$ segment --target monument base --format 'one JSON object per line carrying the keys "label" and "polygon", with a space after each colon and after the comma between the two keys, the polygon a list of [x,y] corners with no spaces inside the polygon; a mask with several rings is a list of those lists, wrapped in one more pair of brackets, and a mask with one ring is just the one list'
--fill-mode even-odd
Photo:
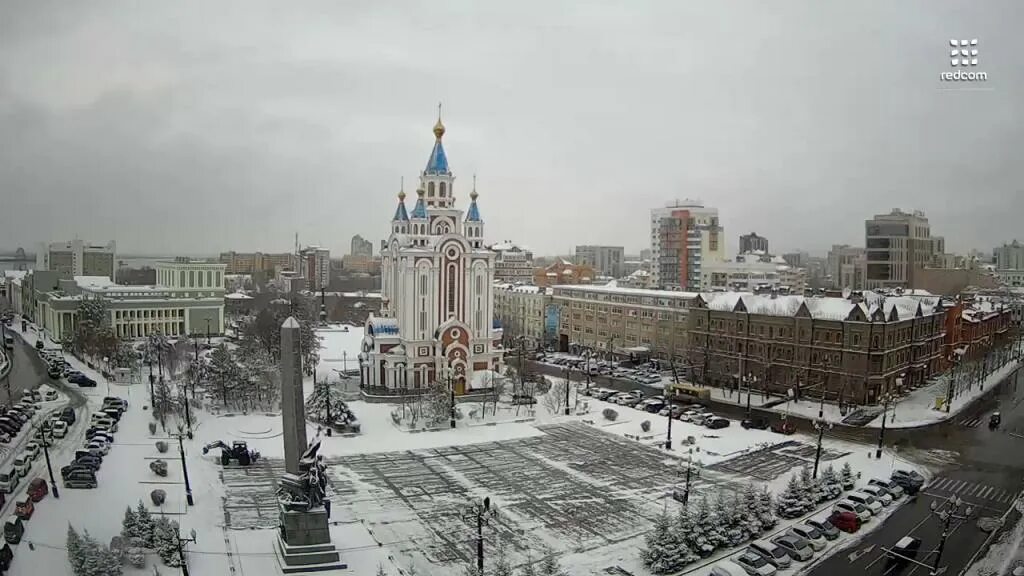
{"label": "monument base", "polygon": [[331,570],[347,569],[347,564],[340,561],[340,555],[330,538],[327,514],[323,509],[308,511],[288,511],[282,506],[280,512],[280,529],[275,544],[279,566],[284,574],[317,572]]}

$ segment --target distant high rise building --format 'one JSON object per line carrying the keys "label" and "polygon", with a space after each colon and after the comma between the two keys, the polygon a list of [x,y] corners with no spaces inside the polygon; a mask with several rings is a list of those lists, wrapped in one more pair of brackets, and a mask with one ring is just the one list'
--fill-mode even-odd
{"label": "distant high rise building", "polygon": [[828,254],[826,268],[831,280],[831,288],[847,288],[859,290],[864,288],[865,249],[861,247],[852,247],[845,244],[840,245],[833,245]]}
{"label": "distant high rise building", "polygon": [[113,280],[115,276],[116,243],[111,241],[105,245],[92,245],[81,240],[77,239],[71,241],[54,243],[42,243],[37,253],[36,269],[42,271],[54,271],[66,273],[70,276],[100,276],[107,277]]}
{"label": "distant high rise building", "polygon": [[717,208],[705,207],[700,201],[686,200],[672,203],[665,207],[653,209],[651,213],[651,232],[652,272],[656,286],[672,290],[698,290],[701,283],[701,262],[713,260],[725,260],[725,246],[724,231],[719,222]]}
{"label": "distant high rise building", "polygon": [[889,214],[880,214],[865,222],[866,275],[865,280],[865,287],[869,289],[889,287],[913,287],[915,269],[932,265],[936,254],[944,250],[944,241],[939,237],[931,237],[929,221],[922,211],[906,213],[894,208]]}
{"label": "distant high rise building", "polygon": [[1001,246],[994,249],[995,257],[995,262],[997,270],[1024,270],[1024,246],[1015,239],[1010,244],[1005,243]]}
{"label": "distant high rise building", "polygon": [[755,231],[751,233],[739,236],[739,253],[746,253],[758,251],[767,253],[769,250],[767,238],[757,235]]}
{"label": "distant high rise building", "polygon": [[624,247],[618,246],[605,246],[588,245],[575,247],[575,263],[593,268],[598,274],[618,278],[623,275]]}
{"label": "distant high rise building", "polygon": [[300,272],[307,280],[307,288],[311,291],[319,291],[326,288],[330,282],[330,254],[329,250],[315,246],[311,246],[301,250],[299,254],[300,262]]}
{"label": "distant high rise building", "polygon": [[358,234],[352,237],[351,242],[350,254],[354,256],[359,256],[372,257],[373,253],[373,243],[365,239],[360,235]]}
{"label": "distant high rise building", "polygon": [[274,272],[278,270],[294,270],[296,254],[292,253],[282,253],[268,254],[259,252],[243,253],[231,251],[219,254],[219,262],[227,265],[225,274],[252,274],[258,272]]}

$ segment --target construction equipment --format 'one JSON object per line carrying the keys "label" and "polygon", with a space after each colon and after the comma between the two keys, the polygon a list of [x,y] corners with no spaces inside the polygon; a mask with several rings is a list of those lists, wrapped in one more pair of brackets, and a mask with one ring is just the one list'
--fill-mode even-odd
{"label": "construction equipment", "polygon": [[249,450],[245,441],[234,441],[230,447],[219,439],[203,447],[203,455],[207,454],[213,448],[221,448],[221,463],[226,466],[233,460],[237,460],[240,465],[247,466],[258,460],[260,456],[259,452]]}

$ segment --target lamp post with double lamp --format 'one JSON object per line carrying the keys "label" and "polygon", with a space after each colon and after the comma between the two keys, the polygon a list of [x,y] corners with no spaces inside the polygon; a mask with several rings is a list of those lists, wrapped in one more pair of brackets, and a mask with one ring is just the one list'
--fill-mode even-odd
{"label": "lamp post with double lamp", "polygon": [[489,524],[489,519],[496,515],[497,510],[491,507],[490,498],[486,497],[481,500],[474,501],[470,505],[463,509],[462,515],[465,521],[476,521],[477,533],[476,544],[477,566],[479,573],[483,575],[484,563],[484,551],[482,531],[484,526]]}
{"label": "lamp post with double lamp", "polygon": [[886,430],[886,421],[889,402],[894,399],[892,393],[885,393],[882,397],[883,404],[882,419],[879,433],[877,449],[876,450],[876,459],[880,459],[882,454],[885,430]]}
{"label": "lamp post with double lamp", "polygon": [[749,372],[745,378],[747,386],[746,416],[749,420],[751,416],[751,403],[752,387],[757,381],[757,377],[753,375]]}
{"label": "lamp post with double lamp", "polygon": [[42,438],[41,442],[44,454],[50,481],[50,489],[56,499],[60,498],[57,484],[54,477],[49,453],[48,449],[53,438],[52,431],[52,420],[44,420],[41,426]]}
{"label": "lamp post with double lamp", "polygon": [[941,573],[939,568],[946,540],[950,532],[950,525],[953,520],[958,520],[961,524],[968,519],[973,513],[973,508],[969,505],[965,507],[962,514],[960,508],[964,503],[958,496],[954,495],[941,504],[933,500],[930,505],[932,512],[936,514],[943,522],[943,529],[941,534],[939,546],[936,551],[935,559],[930,571],[930,576],[937,576]]}
{"label": "lamp post with double lamp", "polygon": [[823,435],[826,429],[831,429],[833,424],[820,418],[814,422],[814,428],[818,431],[816,451],[815,460],[813,469],[812,478],[817,478],[822,449]]}

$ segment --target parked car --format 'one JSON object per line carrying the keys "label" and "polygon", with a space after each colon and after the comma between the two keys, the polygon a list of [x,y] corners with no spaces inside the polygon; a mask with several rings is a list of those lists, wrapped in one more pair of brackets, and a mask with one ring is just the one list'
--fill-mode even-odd
{"label": "parked car", "polygon": [[808,542],[814,551],[822,551],[826,546],[827,540],[824,534],[819,530],[809,524],[796,524],[790,527],[788,531],[789,534],[797,537],[802,538]]}
{"label": "parked car", "polygon": [[772,539],[772,542],[785,549],[792,559],[800,561],[806,561],[811,559],[814,554],[813,548],[809,542],[803,538],[792,535],[783,535]]}
{"label": "parked car", "polygon": [[50,402],[55,401],[60,397],[57,391],[52,389],[48,389],[44,394],[44,401]]}
{"label": "parked car", "polygon": [[7,543],[16,545],[20,542],[24,533],[24,526],[20,517],[13,513],[5,520],[4,531],[4,537]]}
{"label": "parked car", "polygon": [[69,406],[67,407],[61,412],[60,419],[67,423],[68,426],[73,425],[76,421],[77,416],[73,408]]}
{"label": "parked car", "polygon": [[108,444],[113,444],[114,440],[114,435],[107,431],[96,429],[92,433],[87,435],[87,441],[99,440]]}
{"label": "parked car", "polygon": [[868,508],[862,504],[844,499],[835,503],[833,511],[844,512],[850,512],[857,515],[861,522],[866,522],[870,520],[872,516],[872,514]]}
{"label": "parked car", "polygon": [[105,406],[111,404],[119,404],[126,410],[128,407],[128,401],[124,398],[113,396],[107,396],[103,398],[103,403]]}
{"label": "parked car", "polygon": [[593,397],[603,401],[608,400],[619,392],[612,389],[602,388],[597,392],[593,394]]}
{"label": "parked car", "polygon": [[887,559],[885,569],[885,574],[889,575],[898,573],[915,559],[921,546],[921,540],[913,537],[905,536],[898,541],[886,554]]}
{"label": "parked car", "polygon": [[659,413],[665,406],[665,401],[661,398],[650,398],[641,402],[638,408],[641,408],[645,411],[651,413]]}
{"label": "parked car", "polygon": [[748,548],[734,560],[750,576],[774,576],[777,570],[775,566],[767,561],[762,555]]}
{"label": "parked car", "polygon": [[32,461],[38,456],[41,451],[41,445],[35,441],[31,441],[26,443],[22,453],[29,456]]}
{"label": "parked car", "polygon": [[825,538],[827,540],[831,541],[837,539],[840,531],[830,520],[820,520],[810,519],[805,521],[806,524],[817,529]]}
{"label": "parked car", "polygon": [[678,405],[671,405],[663,407],[659,412],[659,415],[664,416],[668,416],[671,414],[670,418],[679,419],[685,410],[682,406]]}
{"label": "parked car", "polygon": [[95,453],[97,452],[104,456],[110,453],[110,445],[106,441],[97,439],[95,436],[94,438],[88,441],[85,447],[88,451]]}
{"label": "parked car", "polygon": [[741,426],[745,429],[754,429],[765,430],[770,426],[766,418],[751,418],[749,419],[745,419],[741,421]]}
{"label": "parked car", "polygon": [[19,433],[22,426],[21,422],[8,417],[0,417],[0,430],[12,436],[16,436]]}
{"label": "parked car", "polygon": [[77,489],[84,488],[88,489],[97,487],[98,483],[94,472],[82,469],[77,469],[64,476],[63,483],[65,488],[72,488]]}
{"label": "parked car", "polygon": [[51,432],[54,438],[63,438],[66,436],[68,429],[68,423],[62,420],[58,420],[53,423],[51,428]]}
{"label": "parked car", "polygon": [[29,418],[28,415],[18,410],[12,410],[14,409],[6,411],[6,417],[10,418],[18,422],[23,423],[27,422]]}
{"label": "parked car", "polygon": [[887,490],[881,487],[873,485],[869,485],[861,488],[860,491],[871,496],[883,506],[887,506],[891,504],[893,500],[892,496],[888,492]]}
{"label": "parked car", "polygon": [[746,576],[747,572],[746,568],[734,562],[727,560],[719,562],[712,566],[711,573],[710,571],[711,576]]}
{"label": "parked car", "polygon": [[704,424],[707,428],[712,429],[720,429],[728,427],[730,425],[730,421],[728,419],[716,416],[714,416],[705,420]]}
{"label": "parked car", "polygon": [[15,514],[23,520],[29,520],[34,512],[34,504],[32,500],[28,495],[24,495],[16,501]]}
{"label": "parked car", "polygon": [[12,462],[12,467],[20,477],[26,477],[31,468],[32,460],[23,453],[17,456]]}
{"label": "parked car", "polygon": [[61,378],[63,374],[63,369],[60,365],[53,364],[48,367],[47,372],[48,377],[55,380]]}
{"label": "parked car", "polygon": [[904,492],[908,494],[915,494],[924,486],[925,482],[924,477],[915,471],[911,470],[896,469],[891,476],[891,480],[903,488]]}
{"label": "parked car", "polygon": [[68,378],[69,382],[77,385],[80,387],[96,387],[97,383],[92,379],[84,375],[79,375],[72,378]]}
{"label": "parked car", "polygon": [[715,414],[710,412],[706,412],[697,415],[691,419],[691,422],[700,426],[704,426],[706,422],[710,419],[715,417]]}
{"label": "parked car", "polygon": [[781,419],[771,424],[771,431],[780,434],[791,435],[796,432],[796,425],[786,419]]}
{"label": "parked car", "polygon": [[62,467],[60,471],[63,479],[67,479],[72,473],[79,471],[85,471],[93,474],[95,470],[91,467],[84,464],[71,463],[69,465]]}
{"label": "parked car", "polygon": [[45,479],[37,477],[30,481],[26,492],[33,502],[39,502],[48,494],[49,489]]}
{"label": "parked car", "polygon": [[97,472],[100,469],[102,460],[98,456],[94,455],[87,456],[76,457],[74,461],[75,464],[79,464],[90,468]]}
{"label": "parked car", "polygon": [[885,480],[877,478],[873,478],[868,481],[868,485],[881,487],[887,491],[894,500],[896,500],[902,497],[904,493],[903,488],[893,480]]}
{"label": "parked car", "polygon": [[701,412],[692,409],[688,409],[683,412],[679,418],[680,421],[687,422],[693,422],[697,417],[701,415]]}
{"label": "parked car", "polygon": [[865,506],[873,516],[881,512],[882,508],[882,504],[869,494],[860,491],[856,492],[852,492],[846,495],[846,499]]}
{"label": "parked car", "polygon": [[96,451],[83,448],[75,451],[75,459],[78,460],[82,458],[93,458],[97,459],[102,464],[103,457],[102,453]]}
{"label": "parked car", "polygon": [[761,539],[751,542],[749,548],[763,557],[767,561],[778,569],[785,569],[790,567],[791,563],[791,559],[788,551],[777,544],[766,540]]}
{"label": "parked car", "polygon": [[9,543],[4,542],[0,548],[0,573],[9,570],[11,562],[12,562],[14,555]]}
{"label": "parked car", "polygon": [[0,491],[1,491],[7,494],[13,494],[20,482],[21,475],[12,467],[0,471]]}
{"label": "parked car", "polygon": [[74,383],[74,380],[86,376],[82,372],[75,370],[70,370],[65,372],[65,377],[70,383]]}

